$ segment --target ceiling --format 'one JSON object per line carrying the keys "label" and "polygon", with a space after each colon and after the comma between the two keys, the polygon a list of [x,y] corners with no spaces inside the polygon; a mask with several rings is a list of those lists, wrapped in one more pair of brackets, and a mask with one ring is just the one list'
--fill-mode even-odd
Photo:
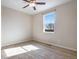
{"label": "ceiling", "polygon": [[28,7],[24,9],[21,7],[23,7],[29,3],[24,2],[26,1],[20,0],[2,0],[1,3],[1,5],[6,7],[14,9],[20,11],[24,12],[28,14],[33,15],[48,9],[51,8],[56,7],[57,6],[68,2],[72,0],[35,0],[38,2],[46,2],[46,5],[36,5],[36,9],[38,10],[33,10],[33,8],[32,7]]}

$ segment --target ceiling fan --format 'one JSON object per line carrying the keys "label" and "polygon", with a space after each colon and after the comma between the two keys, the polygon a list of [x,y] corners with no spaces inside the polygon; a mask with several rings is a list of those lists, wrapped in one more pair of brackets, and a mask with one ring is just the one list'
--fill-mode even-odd
{"label": "ceiling fan", "polygon": [[34,6],[39,5],[45,5],[47,3],[43,2],[36,2],[36,0],[22,0],[24,1],[30,3],[22,8],[25,8],[29,6],[32,6],[35,11],[36,9],[36,7]]}

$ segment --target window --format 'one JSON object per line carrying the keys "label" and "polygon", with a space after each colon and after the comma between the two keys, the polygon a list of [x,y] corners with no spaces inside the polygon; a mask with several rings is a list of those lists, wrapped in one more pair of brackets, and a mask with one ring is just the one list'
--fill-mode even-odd
{"label": "window", "polygon": [[56,12],[49,12],[51,13],[44,14],[43,17],[43,31],[46,32],[51,32],[49,33],[54,32],[54,28],[56,17]]}

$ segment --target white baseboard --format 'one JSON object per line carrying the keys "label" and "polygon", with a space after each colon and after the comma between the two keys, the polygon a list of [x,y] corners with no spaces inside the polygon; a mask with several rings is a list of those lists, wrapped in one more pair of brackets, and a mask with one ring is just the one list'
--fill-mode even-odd
{"label": "white baseboard", "polygon": [[18,44],[18,43],[30,41],[32,39],[27,39],[25,40],[21,40],[17,42],[18,41],[15,42],[14,40],[13,43],[9,43],[5,45],[1,45],[1,47],[10,46],[8,45]]}
{"label": "white baseboard", "polygon": [[77,49],[71,48],[64,46],[52,43],[39,40],[38,38],[37,40],[34,41],[36,41],[48,44],[55,46],[57,46],[61,48],[63,48],[74,51],[77,51]]}
{"label": "white baseboard", "polygon": [[77,49],[67,47],[60,45],[51,43],[53,44],[51,45],[57,46],[63,48],[74,51],[77,51]]}

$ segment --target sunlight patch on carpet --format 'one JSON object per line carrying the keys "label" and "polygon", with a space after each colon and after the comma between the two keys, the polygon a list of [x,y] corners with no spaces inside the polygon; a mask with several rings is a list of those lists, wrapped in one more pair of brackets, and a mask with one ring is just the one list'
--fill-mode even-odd
{"label": "sunlight patch on carpet", "polygon": [[39,48],[33,45],[28,45],[24,46],[16,47],[12,48],[4,49],[4,51],[7,57],[15,56],[21,54],[32,51],[36,51],[35,50],[39,49]]}
{"label": "sunlight patch on carpet", "polygon": [[21,47],[27,50],[27,51],[31,51],[39,49],[39,48],[33,45],[28,45]]}

